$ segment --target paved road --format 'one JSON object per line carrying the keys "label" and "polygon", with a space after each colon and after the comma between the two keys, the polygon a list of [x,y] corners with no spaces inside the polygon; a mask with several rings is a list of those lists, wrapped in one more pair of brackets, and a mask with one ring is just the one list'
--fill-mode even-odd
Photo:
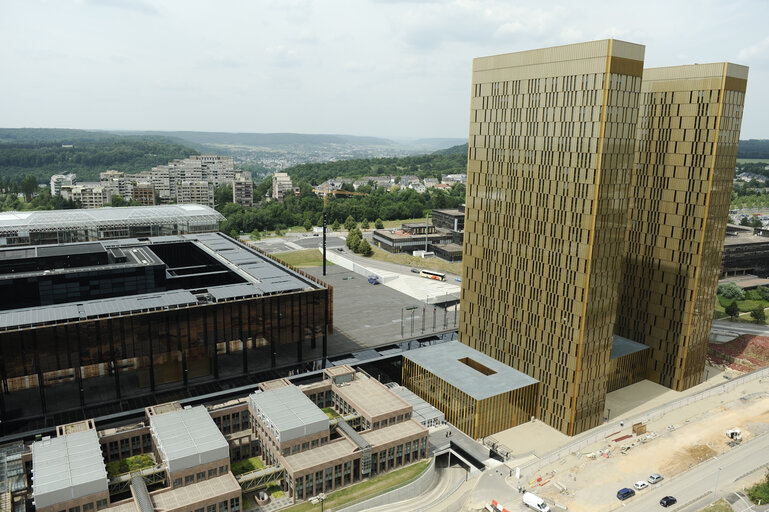
{"label": "paved road", "polygon": [[415,512],[425,510],[438,503],[466,479],[467,471],[460,466],[436,470],[436,482],[422,494],[410,499],[377,507],[366,509],[366,512]]}
{"label": "paved road", "polygon": [[730,488],[734,482],[754,470],[769,463],[769,435],[763,435],[734,448],[718,457],[698,465],[687,472],[665,480],[661,483],[639,492],[632,498],[626,501],[622,510],[628,512],[643,512],[651,510],[663,510],[658,501],[664,496],[671,495],[678,499],[678,503],[673,510],[677,512],[695,512],[719,498],[730,494]]}
{"label": "paved road", "polygon": [[733,322],[723,319],[719,319],[712,322],[712,332],[718,332],[723,331],[750,334],[769,335],[769,326],[763,326],[738,322]]}

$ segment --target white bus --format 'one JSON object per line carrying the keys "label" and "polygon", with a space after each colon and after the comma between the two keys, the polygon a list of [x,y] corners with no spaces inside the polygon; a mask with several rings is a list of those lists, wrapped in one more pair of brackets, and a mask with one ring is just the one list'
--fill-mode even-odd
{"label": "white bus", "polygon": [[423,277],[440,281],[445,281],[445,274],[443,273],[438,272],[429,270],[421,270],[420,272],[420,276]]}

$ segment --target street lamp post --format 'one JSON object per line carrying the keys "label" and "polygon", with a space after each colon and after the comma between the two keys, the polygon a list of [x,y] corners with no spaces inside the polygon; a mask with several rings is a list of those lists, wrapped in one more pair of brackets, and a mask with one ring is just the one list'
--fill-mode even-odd
{"label": "street lamp post", "polygon": [[324,502],[327,498],[327,494],[326,496],[325,493],[321,493],[313,497],[309,500],[312,504],[316,504],[320,503],[321,505],[321,512],[325,511],[324,510]]}

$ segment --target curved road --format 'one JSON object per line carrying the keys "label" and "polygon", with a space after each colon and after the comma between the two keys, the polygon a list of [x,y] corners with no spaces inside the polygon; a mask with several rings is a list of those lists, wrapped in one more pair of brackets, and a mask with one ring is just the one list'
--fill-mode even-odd
{"label": "curved road", "polygon": [[457,486],[465,480],[467,471],[463,468],[459,467],[446,468],[438,469],[437,476],[437,482],[422,495],[409,499],[372,508],[365,509],[365,512],[416,512],[425,510],[438,503],[442,500]]}

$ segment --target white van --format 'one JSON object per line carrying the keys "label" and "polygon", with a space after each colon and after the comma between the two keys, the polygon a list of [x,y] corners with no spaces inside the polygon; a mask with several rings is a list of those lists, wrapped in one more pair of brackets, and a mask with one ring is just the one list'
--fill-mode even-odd
{"label": "white van", "polygon": [[536,510],[540,512],[550,512],[550,509],[543,499],[532,493],[526,492],[523,495],[523,503],[528,507],[532,509]]}

